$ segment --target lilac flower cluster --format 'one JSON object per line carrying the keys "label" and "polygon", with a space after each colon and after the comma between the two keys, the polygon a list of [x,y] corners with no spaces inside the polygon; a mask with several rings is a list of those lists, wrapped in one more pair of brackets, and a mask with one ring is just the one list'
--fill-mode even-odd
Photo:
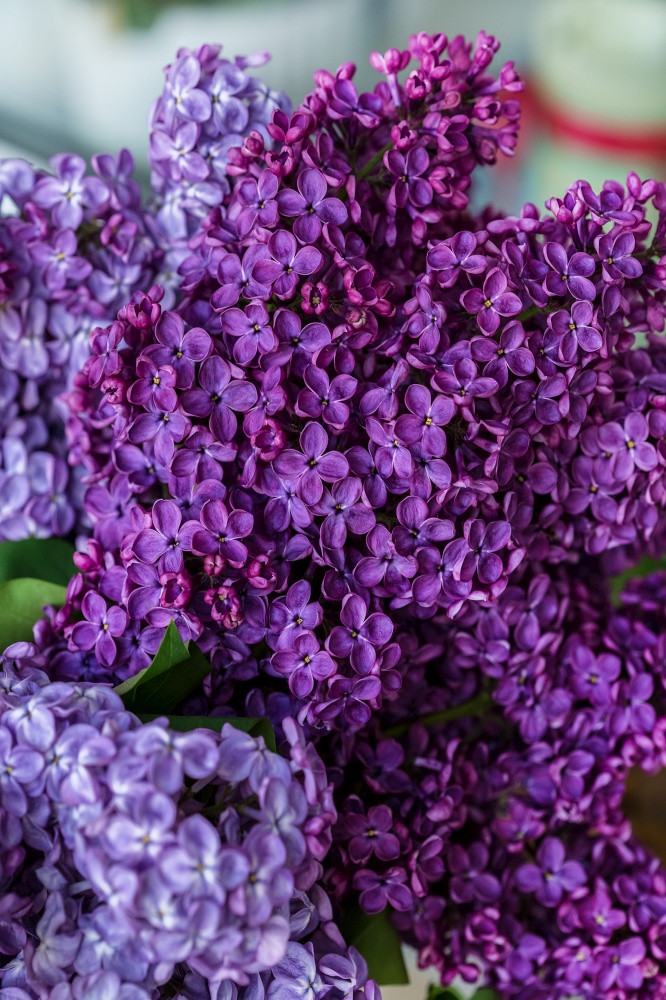
{"label": "lilac flower cluster", "polygon": [[[258,100],[245,62],[227,63],[212,48],[180,52],[154,110],[151,152],[160,226],[172,235],[181,285],[170,297],[159,282],[135,292],[91,337],[92,351],[66,398],[71,455],[87,469],[86,508],[95,526],[62,607],[35,631],[56,691],[73,680],[125,680],[149,664],[171,622],[211,660],[212,674],[183,708],[194,715],[267,715],[291,742],[314,734],[337,787],[339,814],[333,844],[320,842],[325,885],[342,907],[357,900],[367,913],[384,911],[444,981],[483,974],[501,996],[523,1000],[663,998],[666,873],[635,841],[620,808],[628,768],[666,765],[665,627],[661,576],[629,588],[617,612],[607,597],[608,574],[666,543],[666,346],[666,185],[629,175],[625,186],[610,181],[598,192],[579,180],[542,215],[530,204],[516,218],[468,211],[472,170],[513,149],[517,127],[519,82],[510,63],[493,79],[486,72],[498,44],[482,32],[474,45],[423,34],[371,61],[384,78],[371,94],[357,93],[350,64],[315,76],[315,89],[292,115],[279,106],[264,129],[255,127],[274,97]],[[313,997],[342,976],[348,994],[364,976],[357,957],[308,952],[300,939],[256,989]],[[183,995],[202,996],[209,973],[195,953]],[[255,803],[222,825],[227,840],[254,820]]]}
{"label": "lilac flower cluster", "polygon": [[154,209],[157,221],[171,248],[171,261],[174,271],[187,252],[187,240],[197,232],[202,219],[212,207],[219,205],[230,190],[228,174],[230,149],[243,145],[244,138],[251,133],[262,135],[270,143],[266,128],[275,110],[290,111],[292,106],[284,93],[272,90],[259,78],[249,74],[248,70],[262,65],[269,60],[268,53],[258,53],[230,61],[220,56],[221,45],[204,45],[197,51],[181,48],[174,62],[165,69],[165,87],[151,109],[149,158],[151,166],[151,188],[156,200]]}
{"label": "lilac flower cluster", "polygon": [[[629,544],[644,545],[656,527],[663,505],[662,404],[665,387],[663,345],[654,337],[648,350],[636,348],[636,336],[661,332],[664,324],[666,288],[659,274],[660,249],[666,232],[666,195],[664,186],[629,175],[626,189],[609,181],[598,196],[585,182],[576,182],[563,199],[548,202],[552,214],[541,218],[529,204],[518,219],[492,220],[481,233],[461,232],[429,249],[428,270],[417,287],[417,298],[435,300],[448,316],[444,342],[415,326],[420,342],[414,358],[430,375],[431,386],[457,393],[460,405],[477,409],[460,450],[477,477],[487,476],[516,542],[534,559],[575,561],[581,549],[595,555]],[[658,213],[658,224],[650,226],[645,211],[651,201]]]}
{"label": "lilac flower cluster", "polygon": [[[350,65],[316,77],[317,88],[291,118],[279,109],[268,126],[273,150],[256,131],[230,156],[229,192],[203,222],[181,269],[184,300],[177,311],[161,311],[159,288],[134,298],[111,326],[93,335],[93,353],[71,395],[70,442],[94,481],[86,504],[97,525],[84,576],[71,593],[76,607],[91,587],[121,608],[132,639],[123,652],[109,644],[102,663],[122,677],[144,665],[169,620],[210,655],[223,680],[250,678],[260,666],[275,678],[285,678],[312,723],[362,725],[396,679],[390,611],[419,616],[420,588],[445,548],[447,589],[440,602],[454,613],[471,596],[499,592],[522,555],[501,512],[475,510],[460,494],[444,455],[459,414],[453,392],[438,392],[432,404],[422,375],[408,359],[404,289],[425,264],[428,241],[434,233],[454,232],[473,167],[512,147],[517,117],[517,102],[498,100],[499,87],[520,87],[509,64],[495,81],[484,74],[498,44],[482,34],[473,50],[457,38],[417,36],[408,51],[373,59],[388,77],[368,96],[355,93]],[[194,87],[183,113],[204,115],[209,83]],[[73,653],[87,653],[76,627],[67,629],[69,670]],[[396,77],[412,60],[414,66],[403,87]],[[415,520],[427,522],[415,543],[411,534]],[[480,576],[468,555],[482,549]],[[187,55],[188,73],[205,75]],[[414,178],[403,188],[402,168]]]}
{"label": "lilac flower cluster", "polygon": [[[382,695],[395,689],[396,646],[390,642],[395,621],[459,615],[473,603],[496,603],[525,555],[551,564],[647,543],[658,524],[663,504],[663,393],[666,386],[666,353],[657,338],[634,350],[635,334],[663,326],[666,292],[656,261],[666,217],[664,187],[630,177],[627,190],[609,184],[598,199],[584,183],[573,186],[554,216],[539,217],[528,207],[520,219],[490,220],[484,230],[465,230],[432,245],[405,307],[385,310],[361,335],[329,319],[329,306],[304,325],[293,299],[298,267],[310,279],[326,267],[324,229],[352,242],[337,226],[297,215],[318,230],[316,248],[281,228],[239,253],[220,248],[217,288],[203,314],[197,290],[179,312],[160,312],[158,290],[136,299],[98,339],[95,353],[82,374],[80,395],[72,398],[71,441],[88,442],[82,427],[112,426],[111,450],[92,448],[82,455],[97,482],[87,496],[97,521],[91,580],[77,584],[75,599],[101,579],[97,556],[114,548],[120,552],[103,570],[102,594],[121,605],[133,629],[162,628],[174,617],[184,637],[196,638],[226,679],[252,677],[258,666],[287,679],[292,695],[308,702],[308,721],[362,726]],[[275,208],[274,223],[304,196],[297,190],[317,173],[308,167]],[[130,664],[108,649],[120,677],[146,663],[137,639]],[[335,264],[339,283],[373,267]],[[644,211],[651,198],[662,214],[654,233]],[[141,513],[114,515],[132,497],[143,500]],[[93,417],[85,406],[101,387],[105,396]],[[273,653],[258,663],[252,648],[265,640]],[[343,201],[327,195],[328,212],[348,212]],[[171,497],[145,504],[161,484]],[[69,631],[69,652],[83,649]]]}
{"label": "lilac flower cluster", "polygon": [[286,757],[269,751],[264,742],[228,725],[218,734],[209,730],[170,731],[164,718],[143,725],[123,708],[120,698],[107,687],[50,682],[41,668],[43,660],[29,644],[18,644],[5,652],[0,700],[2,903],[0,938],[2,996],[66,1000],[155,1000],[162,997],[285,996],[285,981],[306,986],[309,998],[362,996],[368,970],[358,953],[346,947],[331,919],[331,907],[318,882],[335,814],[323,764],[294,724],[286,724]]}
{"label": "lilac flower cluster", "polygon": [[509,586],[495,607],[475,607],[455,623],[426,623],[420,644],[400,635],[402,686],[399,698],[377,715],[363,732],[319,748],[337,775],[339,817],[326,867],[326,883],[343,907],[358,896],[367,913],[388,909],[403,938],[419,950],[420,963],[437,967],[445,984],[458,974],[473,982],[482,970],[487,983],[508,1000],[553,1000],[569,998],[632,1000],[662,996],[666,972],[666,870],[634,838],[621,806],[627,772],[633,765],[652,771],[666,766],[665,573],[630,584],[617,611],[612,611],[598,567],[582,564],[574,572],[529,565],[518,582]]}
{"label": "lilac flower cluster", "polygon": [[[64,428],[66,410],[60,399],[90,354],[91,331],[110,322],[136,289],[147,289],[157,277],[169,291],[169,301],[175,301],[176,271],[186,252],[186,216],[191,231],[200,204],[217,204],[226,190],[223,149],[239,144],[250,129],[264,129],[275,107],[289,107],[284,98],[246,75],[241,65],[218,59],[219,48],[207,47],[197,57],[184,51],[168,70],[165,91],[153,110],[151,145],[155,205],[145,205],[135,176],[133,158],[126,149],[116,157],[105,154],[93,157],[91,174],[80,156],[64,153],[51,158],[52,172],[36,171],[24,160],[8,159],[0,162],[0,195],[11,208],[0,217],[0,351],[3,371],[0,385],[2,453],[0,459],[0,540],[36,536],[64,535],[82,527],[82,494],[78,473],[68,470]],[[193,128],[201,141],[180,172],[180,160],[166,162],[163,154],[172,132],[183,145],[182,128]],[[191,159],[197,161],[197,184],[192,183]],[[206,78],[207,96],[194,85]]]}
{"label": "lilac flower cluster", "polygon": [[51,161],[52,173],[34,170],[24,160],[5,160],[0,163],[0,195],[14,207],[0,218],[0,353],[2,360],[0,436],[3,442],[0,463],[0,540],[66,534],[81,526],[82,502],[80,476],[68,469],[64,424],[66,411],[59,398],[89,355],[90,332],[97,324],[109,322],[134,289],[143,285],[156,270],[158,252],[143,211],[139,187],[133,176],[133,159],[126,150],[117,157],[102,155],[93,158],[93,174],[87,174],[85,161],[73,154],[56,155]]}

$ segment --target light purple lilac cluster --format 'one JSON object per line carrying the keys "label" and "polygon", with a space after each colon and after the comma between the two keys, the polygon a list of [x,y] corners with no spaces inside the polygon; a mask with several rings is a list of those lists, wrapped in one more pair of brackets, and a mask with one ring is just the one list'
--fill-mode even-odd
{"label": "light purple lilac cluster", "polygon": [[458,975],[475,982],[482,968],[485,982],[508,1000],[607,1000],[662,998],[666,976],[666,873],[661,863],[635,840],[621,807],[627,770],[634,765],[652,771],[666,766],[666,576],[663,572],[630,584],[617,611],[611,608],[598,567],[583,563],[574,570],[530,565],[518,582],[510,584],[495,607],[475,607],[455,623],[425,626],[420,643],[402,644],[400,697],[376,716],[366,730],[319,747],[336,779],[339,816],[326,866],[326,884],[343,909],[360,895],[361,906],[370,914],[387,908],[404,939],[418,949],[420,963],[437,967],[445,984]]}
{"label": "light purple lilac cluster", "polygon": [[[294,723],[285,725],[285,757],[268,750],[264,741],[226,724],[220,734],[209,730],[171,732],[164,718],[142,725],[107,686],[50,682],[34,646],[19,643],[5,651],[0,699],[0,840],[2,883],[0,934],[0,995],[7,1000],[153,1000],[164,997],[202,998],[362,998],[368,970],[357,951],[346,948],[332,919],[330,904],[318,881],[336,817],[325,768]],[[370,981],[367,997],[376,995]]]}
{"label": "light purple lilac cluster", "polygon": [[273,90],[247,71],[268,62],[269,54],[261,52],[229,61],[221,56],[221,45],[205,45],[196,51],[180,49],[174,62],[165,69],[165,87],[151,109],[149,158],[156,219],[171,248],[171,263],[174,271],[187,252],[187,240],[198,231],[201,221],[212,207],[219,205],[230,190],[228,174],[230,149],[241,146],[246,136],[252,133],[261,134],[270,145],[267,127],[277,109],[287,113],[291,111],[290,101],[284,93]]}
{"label": "light purple lilac cluster", "polygon": [[80,476],[68,469],[64,424],[66,410],[59,398],[89,355],[90,332],[97,324],[109,322],[134,289],[141,286],[155,273],[159,255],[142,208],[139,186],[133,178],[133,159],[126,150],[115,157],[104,155],[93,158],[93,173],[87,173],[86,163],[74,154],[61,154],[51,159],[52,172],[34,170],[25,160],[5,160],[0,163],[0,193],[7,208],[0,219],[0,352],[3,360],[0,381],[0,434],[2,441],[0,464],[0,540],[65,535],[81,527],[82,503]]}
{"label": "light purple lilac cluster", "polygon": [[[251,59],[232,64],[219,58],[219,47],[206,47],[196,56],[183,50],[172,67],[167,67],[165,90],[152,112],[151,151],[153,194],[146,204],[134,175],[134,161],[129,151],[93,156],[91,173],[81,156],[63,153],[51,159],[51,172],[33,169],[24,159],[0,160],[0,198],[5,198],[0,223],[0,353],[3,361],[0,382],[0,540],[68,534],[90,523],[84,516],[79,473],[68,468],[64,423],[67,411],[60,398],[90,354],[91,331],[110,322],[136,289],[147,289],[158,278],[167,290],[169,303],[176,301],[177,269],[187,251],[185,238],[193,231],[203,207],[219,203],[228,188],[224,173],[224,149],[239,144],[250,130],[264,130],[275,107],[290,107],[283,95],[270,91],[243,71]],[[174,157],[165,155],[171,138],[184,148],[188,128],[196,132],[196,150]]]}

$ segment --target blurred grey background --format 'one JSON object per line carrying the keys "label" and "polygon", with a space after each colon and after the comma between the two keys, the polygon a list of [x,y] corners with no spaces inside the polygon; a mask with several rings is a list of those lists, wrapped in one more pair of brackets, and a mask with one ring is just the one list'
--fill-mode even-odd
{"label": "blurred grey background", "polygon": [[227,57],[258,50],[270,50],[273,60],[261,71],[267,82],[290,93],[295,101],[311,87],[313,71],[320,67],[333,69],[346,60],[358,62],[360,86],[371,87],[378,80],[366,61],[370,50],[405,45],[410,33],[423,29],[475,36],[480,27],[503,36],[507,57],[525,60],[528,46],[525,25],[535,6],[534,0],[510,0],[506,5],[490,0],[467,0],[463,3],[429,0],[205,0],[0,0],[0,128],[6,137],[10,121],[17,137],[48,153],[53,142],[68,140],[84,152],[125,143],[139,146],[146,143],[145,119],[150,102],[161,88],[162,70],[180,46],[194,47],[206,42],[222,42]]}
{"label": "blurred grey background", "polygon": [[358,86],[370,89],[378,79],[366,62],[370,50],[406,46],[409,34],[423,29],[474,38],[482,28],[503,42],[496,64],[511,58],[528,80],[524,101],[524,127],[518,160],[485,173],[480,194],[513,211],[525,200],[541,201],[550,194],[561,195],[568,184],[581,176],[599,185],[606,176],[623,179],[630,167],[642,174],[666,176],[666,0],[0,0],[0,153],[22,150],[29,158],[39,160],[65,149],[88,154],[128,147],[145,169],[148,109],[162,86],[162,71],[180,46],[195,47],[205,42],[222,42],[226,56],[266,49],[274,56],[260,71],[269,84],[287,91],[296,104],[310,87],[313,71],[322,66],[332,70],[348,59],[358,63]]}

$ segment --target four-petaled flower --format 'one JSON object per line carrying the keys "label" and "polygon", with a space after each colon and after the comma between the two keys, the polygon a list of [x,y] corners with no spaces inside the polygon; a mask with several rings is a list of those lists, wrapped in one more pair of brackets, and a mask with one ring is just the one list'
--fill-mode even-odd
{"label": "four-petaled flower", "polygon": [[339,452],[334,450],[328,451],[328,435],[322,426],[310,421],[301,433],[299,440],[301,451],[293,449],[284,449],[272,462],[273,467],[278,476],[297,484],[299,496],[307,506],[312,506],[319,502],[324,491],[323,481],[335,482],[346,477],[349,468],[347,459]]}
{"label": "four-petaled flower", "polygon": [[502,318],[515,315],[521,311],[522,307],[521,299],[514,292],[508,291],[508,280],[504,272],[498,268],[493,268],[484,279],[483,290],[476,288],[469,289],[460,296],[461,305],[467,312],[476,314],[479,326],[485,335],[490,336],[499,328]]}
{"label": "four-petaled flower", "polygon": [[172,500],[156,500],[151,512],[152,527],[143,529],[137,534],[133,545],[134,551],[141,561],[150,564],[158,563],[161,572],[178,573],[183,565],[183,552],[191,550],[194,534],[202,528],[198,520],[189,520],[182,523],[182,512]]}
{"label": "four-petaled flower", "polygon": [[570,893],[585,883],[585,872],[579,862],[566,859],[566,851],[561,841],[554,837],[547,837],[537,850],[536,862],[523,864],[516,872],[516,884],[521,892],[534,893],[538,901],[549,908],[559,904],[565,892]]}
{"label": "four-petaled flower", "polygon": [[213,432],[222,442],[231,441],[237,429],[236,412],[247,412],[257,400],[257,390],[252,382],[231,378],[231,369],[228,363],[218,356],[213,356],[206,359],[199,370],[198,387],[186,390],[182,398],[183,409],[187,413],[200,418],[210,416],[210,425]]}
{"label": "four-petaled flower", "polygon": [[594,259],[589,255],[579,251],[573,253],[570,258],[565,249],[559,243],[547,242],[544,248],[544,257],[551,269],[544,279],[544,287],[549,294],[555,296],[565,296],[568,290],[577,299],[592,301],[595,297],[596,292],[594,284],[590,277],[594,273],[595,267]]}
{"label": "four-petaled flower", "polygon": [[400,842],[392,830],[394,822],[391,810],[386,804],[369,807],[367,815],[362,812],[349,812],[344,819],[346,831],[350,838],[348,847],[351,859],[355,864],[366,863],[373,854],[382,861],[396,860],[400,853]]}
{"label": "four-petaled flower", "polygon": [[377,650],[389,642],[393,633],[393,624],[387,616],[377,612],[367,615],[368,608],[363,598],[355,594],[348,594],[343,600],[340,615],[341,625],[335,625],[326,643],[327,649],[336,657],[349,657],[353,668],[359,675],[369,675],[377,659]]}
{"label": "four-petaled flower", "polygon": [[76,623],[70,633],[70,646],[84,650],[94,650],[95,655],[102,665],[108,667],[113,664],[116,653],[116,645],[113,639],[123,635],[127,621],[127,613],[118,606],[107,607],[106,601],[98,594],[90,590],[83,599],[81,609],[85,621]]}
{"label": "four-petaled flower", "polygon": [[278,193],[277,198],[280,213],[285,216],[295,218],[293,229],[294,234],[301,243],[308,244],[315,242],[321,233],[322,223],[333,223],[339,226],[347,220],[347,209],[339,198],[327,196],[328,186],[323,174],[318,169],[308,168],[300,173],[297,180],[297,190],[284,189]]}
{"label": "four-petaled flower", "polygon": [[242,509],[228,511],[224,503],[219,500],[212,499],[204,503],[200,515],[200,521],[192,535],[191,544],[192,550],[198,554],[219,554],[225,563],[237,568],[243,565],[247,557],[247,546],[238,540],[251,534],[254,522],[252,514]]}

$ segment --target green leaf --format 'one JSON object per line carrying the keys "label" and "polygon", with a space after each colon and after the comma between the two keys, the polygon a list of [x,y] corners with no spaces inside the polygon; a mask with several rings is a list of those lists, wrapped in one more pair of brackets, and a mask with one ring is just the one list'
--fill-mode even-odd
{"label": "green leaf", "polygon": [[147,670],[156,675],[166,672],[188,658],[190,654],[188,648],[189,644],[183,643],[175,623],[171,621],[167,627],[164,637],[152,662]]}
{"label": "green leaf", "polygon": [[33,626],[42,616],[45,605],[62,606],[66,599],[66,588],[51,582],[29,578],[19,578],[0,584],[0,650],[4,650],[10,644],[20,641],[33,641]]}
{"label": "green leaf", "polygon": [[[217,717],[199,716],[188,716],[168,715],[169,725],[173,730],[185,732],[200,728],[206,728],[220,733],[225,724],[229,724],[236,728],[244,731],[256,738],[261,736],[269,749],[276,753],[276,744],[274,731],[268,719],[260,718]],[[154,713],[146,714],[142,713],[138,717],[144,722],[152,721],[160,716]]]}
{"label": "green leaf", "polygon": [[[657,571],[666,569],[666,559],[660,558],[644,557],[635,566],[621,574],[611,578],[611,600],[614,606],[619,605],[622,592],[627,583],[631,580],[645,577]],[[486,1000],[486,998],[481,998],[481,1000]]]}
{"label": "green leaf", "polygon": [[61,539],[56,538],[46,539],[28,538],[20,541],[7,541],[0,543],[0,583],[20,578],[40,579],[56,584],[67,585],[77,569],[73,562],[74,547]]}
{"label": "green leaf", "polygon": [[[447,988],[433,984],[428,987],[427,1000],[462,1000],[461,994],[451,987]],[[474,993],[470,1000],[499,1000],[496,993],[492,990],[488,988],[481,988]]]}
{"label": "green leaf", "polygon": [[127,707],[132,707],[136,696],[135,692],[137,688],[157,677],[188,658],[189,654],[188,648],[182,641],[175,624],[172,620],[167,627],[165,634],[158,650],[150,665],[117,686],[115,690],[123,699]]}
{"label": "green leaf", "polygon": [[446,988],[432,984],[428,988],[427,1000],[462,1000],[462,999],[459,993],[451,988]]}
{"label": "green leaf", "polygon": [[[235,727],[246,731],[255,738],[263,737],[265,743],[268,749],[273,752],[277,752],[275,733],[269,720],[265,718],[248,719],[240,718],[236,718],[226,720]],[[254,724],[247,728],[245,723],[250,722]]]}
{"label": "green leaf", "polygon": [[172,620],[168,626],[160,647],[150,665],[115,688],[116,693],[120,694],[126,707],[135,712],[168,715],[193,691],[198,687],[211,670],[211,664],[196,646],[191,650],[180,638],[176,625]]}
{"label": "green leaf", "polygon": [[340,922],[344,938],[350,944],[357,948],[368,964],[369,976],[377,981],[378,985],[401,985],[408,984],[409,980],[402,955],[400,939],[397,931],[390,922],[387,910],[371,915],[363,913],[359,908],[350,908],[343,916]]}

